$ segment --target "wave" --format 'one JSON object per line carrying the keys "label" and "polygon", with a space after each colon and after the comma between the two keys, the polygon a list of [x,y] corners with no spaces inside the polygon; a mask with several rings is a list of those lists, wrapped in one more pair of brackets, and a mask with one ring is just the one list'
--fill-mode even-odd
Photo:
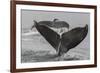
{"label": "wave", "polygon": [[22,36],[26,36],[39,34],[39,32],[37,31],[31,31],[30,29],[30,31],[23,33],[22,32]]}
{"label": "wave", "polygon": [[33,39],[22,39],[22,41],[31,41],[35,39]]}

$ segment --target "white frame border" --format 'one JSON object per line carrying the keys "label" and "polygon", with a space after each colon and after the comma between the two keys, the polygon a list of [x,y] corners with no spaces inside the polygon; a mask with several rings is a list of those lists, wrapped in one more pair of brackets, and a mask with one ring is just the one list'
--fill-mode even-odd
{"label": "white frame border", "polygon": [[[94,64],[94,39],[93,41],[94,37],[94,9],[79,8],[75,8],[65,7],[57,7],[47,6],[43,6],[29,5],[18,5],[17,3],[16,8],[16,67],[17,69],[28,68],[34,68],[47,67],[62,66],[68,66],[81,65],[85,65]],[[25,9],[29,10],[27,9],[32,10],[38,10],[42,9],[40,10],[53,11],[63,11],[78,12],[89,12],[90,14],[90,34],[91,32],[90,37],[90,60],[78,61],[70,61],[56,62],[46,62],[32,63],[25,63],[21,64],[21,56],[20,58],[21,54],[21,49],[20,51],[21,47],[20,49],[21,45],[20,46],[21,42],[21,36],[20,38],[21,32],[20,34],[21,30],[20,27],[22,26],[20,24],[21,20],[21,15],[20,17],[21,14],[20,13],[21,9]]]}

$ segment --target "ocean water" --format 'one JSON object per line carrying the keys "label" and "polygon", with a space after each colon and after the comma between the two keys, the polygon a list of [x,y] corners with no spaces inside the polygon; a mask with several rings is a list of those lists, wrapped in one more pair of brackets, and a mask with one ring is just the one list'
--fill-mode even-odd
{"label": "ocean water", "polygon": [[21,47],[21,61],[22,63],[31,62],[41,62],[56,61],[65,61],[80,60],[85,60],[89,59],[89,57],[88,48],[85,48],[81,47],[83,48],[76,47],[67,52],[62,58],[57,56],[56,53],[55,49],[50,45],[38,31],[37,32],[35,28],[35,31],[32,31],[28,29],[27,29],[22,30],[26,32],[22,32],[21,43],[22,44]]}

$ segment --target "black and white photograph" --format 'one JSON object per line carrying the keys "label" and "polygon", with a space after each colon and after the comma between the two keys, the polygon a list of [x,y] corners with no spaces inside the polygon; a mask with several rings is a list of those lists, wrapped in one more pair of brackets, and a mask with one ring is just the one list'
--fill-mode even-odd
{"label": "black and white photograph", "polygon": [[90,24],[90,13],[86,12],[65,12],[45,11],[41,11],[27,10],[23,10],[22,8],[21,13],[21,61],[22,63],[39,62],[59,61],[65,61],[82,60],[86,60],[90,59]]}
{"label": "black and white photograph", "polygon": [[53,3],[39,2],[15,1],[16,2],[12,2],[11,29],[11,68],[12,72],[19,72],[34,71],[53,70],[65,69],[80,68],[96,67],[97,62],[96,61],[96,15],[96,6],[88,5],[67,4]]}

